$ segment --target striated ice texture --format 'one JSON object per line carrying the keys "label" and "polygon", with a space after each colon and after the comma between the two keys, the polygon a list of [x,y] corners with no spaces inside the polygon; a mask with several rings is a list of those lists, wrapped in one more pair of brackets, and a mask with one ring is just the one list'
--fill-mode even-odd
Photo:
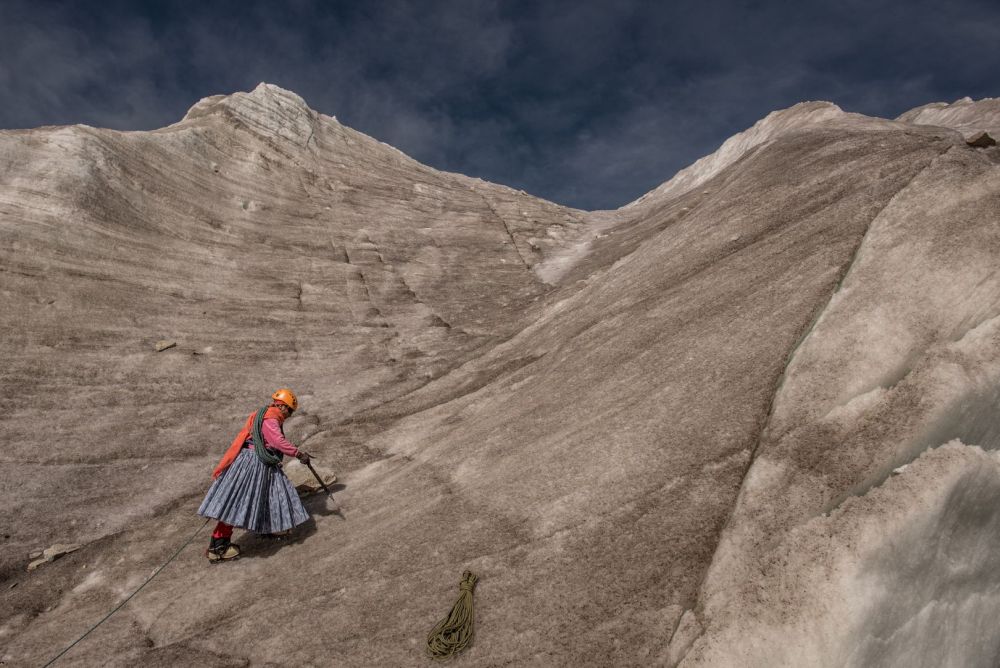
{"label": "striated ice texture", "polygon": [[[245,558],[223,567],[207,567],[202,534],[130,602],[62,660],[68,665],[419,665],[426,634],[452,602],[463,570],[477,572],[475,641],[459,660],[466,666],[995,666],[999,664],[1000,446],[1000,149],[967,146],[963,134],[993,128],[995,101],[928,105],[892,121],[846,113],[828,102],[807,102],[769,115],[640,200],[614,211],[584,213],[474,178],[435,170],[312,109],[296,94],[263,83],[251,92],[202,99],[179,123],[151,132],[117,132],[81,126],[0,132],[0,386],[11,400],[0,417],[4,443],[0,496],[8,519],[0,546],[0,663],[41,666],[143,583],[198,527],[194,514],[218,457],[247,416],[278,386],[293,386],[302,403],[286,432],[337,475],[340,516],[314,497],[314,522],[281,547],[238,532]],[[55,543],[82,543],[81,549],[28,573],[28,555]]]}
{"label": "striated ice texture", "polygon": [[738,597],[724,606],[705,609],[711,619],[708,632],[697,640],[681,666],[888,666],[937,667],[994,666],[1000,657],[1000,632],[995,623],[1000,607],[1000,554],[995,547],[1000,529],[1000,458],[957,440],[926,452],[902,473],[862,497],[853,497],[829,513],[814,517],[784,534]]}

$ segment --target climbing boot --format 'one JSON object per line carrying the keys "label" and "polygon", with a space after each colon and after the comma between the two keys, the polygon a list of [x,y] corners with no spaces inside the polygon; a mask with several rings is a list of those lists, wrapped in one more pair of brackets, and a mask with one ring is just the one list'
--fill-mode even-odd
{"label": "climbing boot", "polygon": [[238,559],[241,553],[239,546],[231,543],[230,539],[226,538],[217,538],[213,537],[209,547],[206,551],[206,555],[211,564]]}

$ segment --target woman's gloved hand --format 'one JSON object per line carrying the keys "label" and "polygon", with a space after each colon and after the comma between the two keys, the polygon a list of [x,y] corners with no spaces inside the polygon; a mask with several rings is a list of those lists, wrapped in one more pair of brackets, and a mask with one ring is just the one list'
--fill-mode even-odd
{"label": "woman's gloved hand", "polygon": [[296,456],[299,461],[304,464],[309,464],[311,459],[310,455],[307,452],[300,450]]}

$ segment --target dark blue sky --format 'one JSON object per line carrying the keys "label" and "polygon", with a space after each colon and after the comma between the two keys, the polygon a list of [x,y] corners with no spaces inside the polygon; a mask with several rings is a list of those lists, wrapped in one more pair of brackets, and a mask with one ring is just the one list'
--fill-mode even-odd
{"label": "dark blue sky", "polygon": [[1000,96],[1000,3],[975,0],[837,0],[830,2],[647,2],[413,1],[77,2],[0,0],[0,129],[76,123],[121,129],[150,129],[176,122],[200,97],[251,89],[262,80],[296,91],[308,104],[433,166],[513,186],[557,202],[588,209],[618,207],[648,191],[769,112],[805,100],[830,100],[850,111],[890,118],[926,102]]}

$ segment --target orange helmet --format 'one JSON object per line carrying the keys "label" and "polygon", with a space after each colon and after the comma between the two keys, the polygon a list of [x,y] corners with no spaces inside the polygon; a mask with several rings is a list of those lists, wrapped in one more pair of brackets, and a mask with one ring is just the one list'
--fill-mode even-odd
{"label": "orange helmet", "polygon": [[271,398],[276,401],[283,403],[294,411],[297,407],[298,403],[295,394],[289,388],[281,388],[272,394]]}

